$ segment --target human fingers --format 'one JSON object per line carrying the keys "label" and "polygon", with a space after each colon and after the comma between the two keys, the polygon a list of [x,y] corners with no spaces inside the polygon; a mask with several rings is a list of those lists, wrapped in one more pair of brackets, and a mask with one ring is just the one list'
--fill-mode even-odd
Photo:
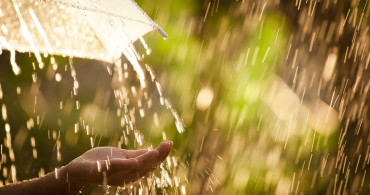
{"label": "human fingers", "polygon": [[125,151],[127,156],[127,158],[135,158],[139,156],[144,154],[150,150],[144,149],[140,149],[142,150],[127,150]]}
{"label": "human fingers", "polygon": [[137,159],[138,163],[139,170],[140,169],[144,169],[149,166],[158,159],[159,153],[157,150],[151,150],[141,155],[136,157],[135,159]]}
{"label": "human fingers", "polygon": [[129,159],[125,159],[115,158],[110,160],[110,166],[112,169],[112,171],[129,170],[134,170],[138,168],[138,162],[135,158]]}
{"label": "human fingers", "polygon": [[152,171],[157,168],[160,163],[167,157],[172,147],[172,142],[163,142],[154,150],[152,150],[138,157],[137,157],[139,164],[137,173],[138,177],[141,177],[147,174],[148,172]]}
{"label": "human fingers", "polygon": [[98,147],[93,149],[92,149],[82,155],[83,158],[91,159],[104,160],[110,159],[113,158],[127,158],[127,156],[125,152],[125,150],[113,147]]}
{"label": "human fingers", "polygon": [[[113,173],[120,171],[122,174],[122,170],[125,174],[123,182],[120,175],[119,179],[110,178],[113,179],[108,183],[121,182],[127,183],[132,182],[142,177],[148,173],[156,168],[168,155],[172,147],[173,143],[171,142],[163,142],[155,149],[150,151],[146,150],[129,151],[130,155],[138,155],[136,158],[124,159],[126,160],[118,159],[112,159],[110,162],[112,168],[111,168],[110,172]],[[143,153],[140,155],[137,154]]]}
{"label": "human fingers", "polygon": [[155,149],[147,152],[137,157],[139,164],[139,166],[144,168],[147,166],[151,166],[154,164],[158,164],[164,160],[167,156],[169,153],[171,149],[173,144],[171,141],[166,141],[168,142],[163,142]]}
{"label": "human fingers", "polygon": [[157,159],[159,153],[155,150],[151,150],[135,158],[123,159],[112,159],[108,162],[109,161],[102,162],[110,165],[108,166],[102,167],[104,171],[106,170],[110,174],[108,183],[112,185],[120,185],[124,183],[132,182],[140,178],[145,175],[153,169],[153,159]]}
{"label": "human fingers", "polygon": [[[136,168],[140,175],[145,174],[150,171],[156,168],[168,155],[172,147],[173,143],[170,141],[161,143],[155,150],[150,151],[143,149],[145,150],[124,150],[112,148],[104,148],[104,150],[109,150],[105,152],[110,153],[112,158],[109,157],[105,160],[102,159],[98,161],[98,171],[107,171],[111,169],[119,171],[123,168],[130,168],[135,172]],[[119,154],[125,152],[125,155]],[[124,158],[121,157],[124,156]]]}
{"label": "human fingers", "polygon": [[116,158],[112,158],[114,159],[96,161],[98,162],[97,163],[98,172],[110,172],[129,171],[134,171],[137,169],[138,165],[138,161],[135,159],[128,159]]}
{"label": "human fingers", "polygon": [[[167,141],[160,144],[156,149],[159,153],[160,160],[164,160],[164,158],[168,155],[167,153],[171,150],[173,143],[171,141]],[[140,150],[126,150],[127,157],[130,158],[135,158],[139,156],[144,154],[150,150],[144,149]]]}
{"label": "human fingers", "polygon": [[99,182],[106,182],[106,184],[114,186],[119,186],[136,180],[140,178],[138,176],[137,178],[138,166],[138,162],[135,158],[129,159],[116,158],[112,159],[108,160],[110,161],[105,160],[101,166],[101,172],[102,180]]}
{"label": "human fingers", "polygon": [[173,144],[173,142],[172,141],[168,141],[166,142],[162,142],[156,149],[159,153],[159,157],[158,159],[159,163],[166,159],[166,158],[170,152],[172,148]]}

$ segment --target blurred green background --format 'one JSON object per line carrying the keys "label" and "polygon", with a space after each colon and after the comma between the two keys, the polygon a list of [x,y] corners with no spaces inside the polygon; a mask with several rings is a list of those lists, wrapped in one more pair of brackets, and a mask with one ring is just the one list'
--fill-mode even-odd
{"label": "blurred green background", "polygon": [[[0,120],[0,137],[3,155],[7,160],[1,166],[3,184],[11,181],[11,166],[15,164],[18,181],[40,176],[40,169],[46,173],[66,164],[92,147],[109,145],[125,148],[141,148],[158,145],[162,140],[172,140],[175,146],[165,166],[172,180],[172,185],[156,189],[156,193],[183,194],[364,194],[369,193],[368,164],[369,117],[368,108],[369,70],[367,66],[369,59],[368,5],[363,1],[287,1],[283,0],[267,1],[230,1],[214,0],[164,1],[141,0],[137,2],[143,10],[169,34],[168,40],[163,40],[157,32],[152,32],[144,37],[152,52],[143,59],[140,65],[148,64],[156,73],[166,96],[183,119],[186,129],[181,135],[177,130],[171,112],[161,105],[155,85],[148,80],[148,90],[138,97],[130,95],[131,105],[136,105],[136,101],[143,101],[147,95],[144,118],[136,111],[136,128],[143,134],[145,142],[143,146],[139,146],[133,135],[126,135],[114,90],[118,85],[114,65],[85,59],[73,59],[56,56],[43,58],[46,68],[35,71],[32,67],[36,61],[33,54],[17,53],[16,62],[21,65],[22,75],[15,77],[11,69],[9,52],[4,50],[0,57],[0,81],[3,94],[0,103],[6,107],[14,151],[2,146],[6,143],[5,122]],[[132,86],[139,88],[135,73],[130,65],[126,68],[129,75],[122,86],[132,92]],[[328,81],[324,78],[329,54],[336,55],[336,66]],[[70,73],[74,69],[79,83],[77,96],[72,96],[74,81]],[[84,194],[103,194],[102,188],[89,188]],[[144,54],[146,49],[139,43],[135,43],[137,50]],[[352,44],[359,52],[347,57]],[[59,83],[55,78],[57,72],[63,77]],[[37,74],[37,82],[32,82],[33,74]],[[15,162],[9,160],[14,152]],[[53,68],[53,57],[58,65]],[[357,85],[361,85],[358,90],[352,90]],[[87,136],[87,125],[91,133]],[[37,159],[33,154],[37,149]]]}

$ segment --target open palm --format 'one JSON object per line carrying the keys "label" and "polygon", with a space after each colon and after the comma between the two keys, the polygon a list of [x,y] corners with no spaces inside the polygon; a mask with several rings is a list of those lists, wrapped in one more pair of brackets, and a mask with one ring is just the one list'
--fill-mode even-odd
{"label": "open palm", "polygon": [[140,178],[157,168],[164,159],[168,156],[173,144],[172,142],[162,142],[156,149],[150,150],[127,150],[111,147],[103,147],[93,148],[71,162],[61,169],[61,175],[65,176],[70,184],[81,186],[86,186],[96,184],[105,184],[115,186],[120,186],[127,183],[132,182]]}

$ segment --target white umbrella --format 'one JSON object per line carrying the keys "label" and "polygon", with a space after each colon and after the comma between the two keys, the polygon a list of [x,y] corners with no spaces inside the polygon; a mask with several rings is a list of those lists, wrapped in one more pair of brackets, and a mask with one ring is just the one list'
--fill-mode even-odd
{"label": "white umbrella", "polygon": [[11,63],[15,74],[19,74],[20,70],[15,61],[15,51],[26,52],[30,51],[34,53],[41,69],[43,66],[40,53],[93,59],[111,62],[115,62],[123,53],[129,59],[138,74],[139,78],[143,81],[144,74],[140,66],[137,62],[137,56],[133,49],[129,49],[134,41],[140,38],[149,31],[158,30],[165,39],[167,37],[166,33],[146,15],[144,11],[132,0],[46,0],[42,1],[34,0],[1,0],[0,5],[0,53],[3,47],[11,52]]}

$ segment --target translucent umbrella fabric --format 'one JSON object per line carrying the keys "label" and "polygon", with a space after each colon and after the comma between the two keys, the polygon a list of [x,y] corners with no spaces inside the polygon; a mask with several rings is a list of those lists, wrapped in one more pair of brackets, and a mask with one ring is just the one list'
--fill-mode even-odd
{"label": "translucent umbrella fabric", "polygon": [[158,30],[165,38],[167,36],[159,26],[153,22],[135,2],[131,0],[49,0],[42,1],[33,0],[1,0],[0,5],[0,49],[6,49],[13,53],[11,60],[13,66],[13,70],[16,69],[14,51],[27,52],[33,52],[39,62],[40,69],[43,66],[40,53],[93,59],[112,62],[119,58],[123,53],[127,53],[126,48],[136,40],[148,32],[154,30]]}

